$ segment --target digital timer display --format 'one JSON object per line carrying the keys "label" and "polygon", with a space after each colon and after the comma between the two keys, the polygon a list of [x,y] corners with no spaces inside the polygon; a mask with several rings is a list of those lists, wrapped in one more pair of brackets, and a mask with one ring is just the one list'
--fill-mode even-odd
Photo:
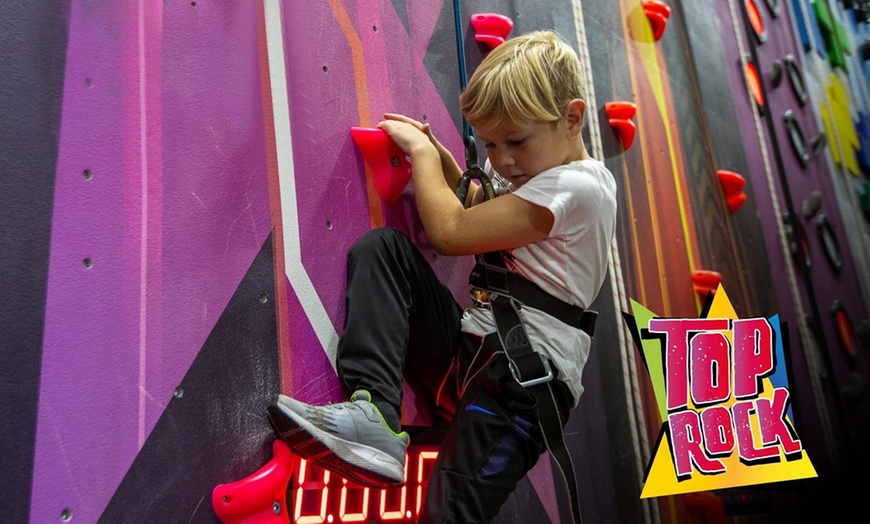
{"label": "digital timer display", "polygon": [[319,467],[303,459],[299,461],[298,467],[288,487],[288,508],[292,524],[414,522],[424,501],[429,478],[438,452],[438,446],[412,446],[406,455],[405,470],[405,484],[400,487],[381,489],[365,487]]}

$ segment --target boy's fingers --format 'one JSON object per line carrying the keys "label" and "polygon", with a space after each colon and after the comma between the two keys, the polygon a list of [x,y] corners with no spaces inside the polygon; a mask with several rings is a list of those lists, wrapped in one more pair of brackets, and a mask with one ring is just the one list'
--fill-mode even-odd
{"label": "boy's fingers", "polygon": [[412,133],[415,132],[420,132],[420,130],[411,124],[407,122],[395,120],[385,120],[380,122],[377,127],[385,131],[388,135],[393,135],[397,133],[402,133],[403,127],[408,126],[404,129],[413,129]]}
{"label": "boy's fingers", "polygon": [[419,129],[422,129],[423,124],[420,122],[404,115],[392,113],[385,113],[385,118],[392,120],[401,121],[413,125]]}
{"label": "boy's fingers", "polygon": [[391,135],[394,133],[395,127],[393,124],[393,121],[386,120],[381,122],[377,125],[378,128],[384,131],[389,135]]}
{"label": "boy's fingers", "polygon": [[384,115],[386,119],[391,120],[403,121],[407,121],[409,119],[405,116],[400,114],[390,113],[385,113]]}

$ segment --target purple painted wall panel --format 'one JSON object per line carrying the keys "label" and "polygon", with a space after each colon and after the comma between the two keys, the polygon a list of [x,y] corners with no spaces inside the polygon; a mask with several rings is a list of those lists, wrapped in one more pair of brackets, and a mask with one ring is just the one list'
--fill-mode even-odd
{"label": "purple painted wall panel", "polygon": [[[285,49],[298,214],[298,224],[288,223],[288,216],[283,219],[285,228],[298,228],[302,262],[326,310],[338,328],[343,320],[343,299],[345,254],[353,241],[371,227],[367,208],[364,172],[350,136],[350,126],[360,125],[354,80],[353,56],[334,14],[325,4],[319,9],[306,8],[303,2],[283,2]],[[315,339],[300,349],[304,355],[309,349],[319,350],[320,345]],[[313,47],[310,42],[321,42]]]}
{"label": "purple painted wall panel", "polygon": [[234,8],[186,3],[78,2],[72,4],[51,252],[31,516],[33,522],[55,522],[64,508],[82,522],[96,521],[270,231],[258,59],[256,5],[238,3]]}
{"label": "purple painted wall panel", "polygon": [[[123,348],[135,346],[135,335],[124,322],[121,272],[109,270],[121,266],[121,252],[105,239],[122,237],[122,226],[116,218],[123,215],[122,158],[114,152],[122,150],[122,98],[108,94],[120,84],[121,67],[118,55],[94,54],[93,49],[112,49],[120,41],[121,15],[119,6],[96,13],[92,6],[74,5],[71,14],[63,121],[70,124],[61,132],[43,350],[43,362],[34,469],[31,521],[55,521],[63,508],[73,505],[93,520],[100,508],[94,507],[92,494],[102,492],[106,501],[113,490],[113,480],[124,474],[123,460],[135,454],[135,440],[99,443],[103,436],[91,430],[111,427],[115,433],[136,434],[136,421],[122,417],[125,411],[135,411],[136,393],[122,386],[137,377],[137,360],[123,358]],[[119,349],[105,354],[81,350],[95,343],[100,338]],[[100,301],[88,299],[90,289],[108,290]],[[100,448],[107,459],[98,463],[89,458]],[[90,271],[82,266],[87,256],[96,262]],[[81,173],[89,168],[95,176],[87,181]],[[77,128],[74,133],[67,131],[73,123]],[[94,79],[88,88],[85,78]],[[76,482],[81,473],[89,475]],[[94,468],[104,469],[98,476]]]}
{"label": "purple painted wall panel", "polygon": [[188,3],[179,3],[167,8],[164,17],[163,137],[164,141],[164,217],[171,222],[164,229],[164,284],[163,307],[167,317],[163,343],[166,348],[180,347],[195,354],[270,231],[268,191],[257,42],[256,6],[240,3],[225,5],[204,4],[192,11]]}
{"label": "purple painted wall panel", "polygon": [[[343,278],[336,280],[323,261],[336,262],[343,270],[344,254],[354,240],[371,227],[366,201],[363,159],[350,137],[350,127],[364,124],[374,126],[386,111],[402,112],[421,119],[425,114],[449,148],[462,152],[461,142],[445,106],[421,62],[427,42],[410,42],[404,31],[372,29],[402,26],[390,3],[369,2],[358,11],[367,14],[358,18],[349,10],[347,15],[364,50],[364,72],[360,86],[355,83],[351,49],[334,13],[326,9],[307,9],[295,2],[285,2],[285,32],[294,152],[294,161],[299,210],[299,225],[305,264],[325,303],[337,303],[343,300]],[[410,209],[410,192],[406,190],[406,197],[393,207],[384,206],[385,222],[411,233],[420,233],[416,215]],[[416,54],[392,53],[388,62],[385,49],[410,49],[418,50]],[[361,108],[357,98],[357,90],[363,90],[368,108]],[[310,47],[310,41],[324,42],[322,46]],[[383,43],[383,37],[397,40]],[[327,232],[327,221],[334,227]],[[339,322],[344,313],[334,316]]]}

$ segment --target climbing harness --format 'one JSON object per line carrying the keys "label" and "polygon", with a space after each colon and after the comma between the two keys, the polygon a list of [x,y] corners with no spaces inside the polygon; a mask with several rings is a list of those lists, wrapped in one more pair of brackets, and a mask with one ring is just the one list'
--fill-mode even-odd
{"label": "climbing harness", "polygon": [[580,524],[579,493],[572,461],[564,440],[563,428],[567,420],[567,413],[560,412],[551,383],[556,376],[548,358],[534,349],[519,314],[522,307],[530,307],[543,311],[564,323],[583,331],[592,338],[597,317],[597,312],[571,305],[551,295],[529,280],[505,268],[502,252],[490,252],[480,256],[469,277],[472,295],[481,306],[492,310],[500,343],[506,356],[511,374],[516,381],[534,395],[538,402],[540,418],[539,424],[547,449],[555,460],[566,482],[574,521]]}
{"label": "climbing harness", "polygon": [[[495,322],[500,343],[506,357],[511,374],[520,385],[535,396],[539,407],[539,425],[546,447],[555,460],[566,482],[574,523],[580,524],[579,495],[573,464],[564,440],[563,430],[568,414],[560,412],[551,381],[557,377],[548,358],[533,348],[519,314],[521,307],[530,307],[543,311],[566,324],[580,329],[593,337],[597,313],[573,306],[551,295],[529,280],[506,269],[502,252],[492,252],[476,255],[476,263],[468,279],[473,302],[480,307],[491,309]],[[476,140],[470,127],[463,114],[463,133],[466,167],[457,184],[456,197],[465,205],[471,180],[477,180],[481,185],[486,200],[494,198],[495,193],[488,175],[480,168]],[[461,89],[465,90],[467,82],[460,4],[459,0],[453,1]]]}

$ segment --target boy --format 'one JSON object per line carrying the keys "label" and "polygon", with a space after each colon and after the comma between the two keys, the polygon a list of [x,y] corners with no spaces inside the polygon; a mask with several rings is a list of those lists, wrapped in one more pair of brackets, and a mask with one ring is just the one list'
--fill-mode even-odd
{"label": "boy", "polygon": [[[483,61],[460,97],[461,110],[487,149],[486,167],[498,197],[485,199],[481,187],[472,185],[464,206],[453,193],[462,172],[454,158],[433,136],[428,125],[391,113],[379,125],[411,158],[417,208],[432,245],[443,255],[482,255],[472,277],[474,304],[463,311],[410,240],[395,229],[377,228],[361,237],[348,254],[347,322],[338,347],[337,368],[343,384],[352,395],[347,403],[313,407],[280,394],[267,411],[274,430],[296,453],[361,484],[376,486],[402,484],[408,435],[400,427],[403,377],[418,390],[429,392],[438,411],[451,421],[431,477],[419,522],[489,522],[548,445],[561,438],[561,430],[582,392],[581,375],[592,340],[583,309],[593,302],[605,277],[609,247],[615,229],[616,185],[608,169],[588,156],[580,134],[585,110],[582,70],[574,51],[553,32],[534,32],[511,39],[494,49]],[[556,428],[544,426],[549,410],[556,414]],[[530,300],[519,297],[528,286]]]}

